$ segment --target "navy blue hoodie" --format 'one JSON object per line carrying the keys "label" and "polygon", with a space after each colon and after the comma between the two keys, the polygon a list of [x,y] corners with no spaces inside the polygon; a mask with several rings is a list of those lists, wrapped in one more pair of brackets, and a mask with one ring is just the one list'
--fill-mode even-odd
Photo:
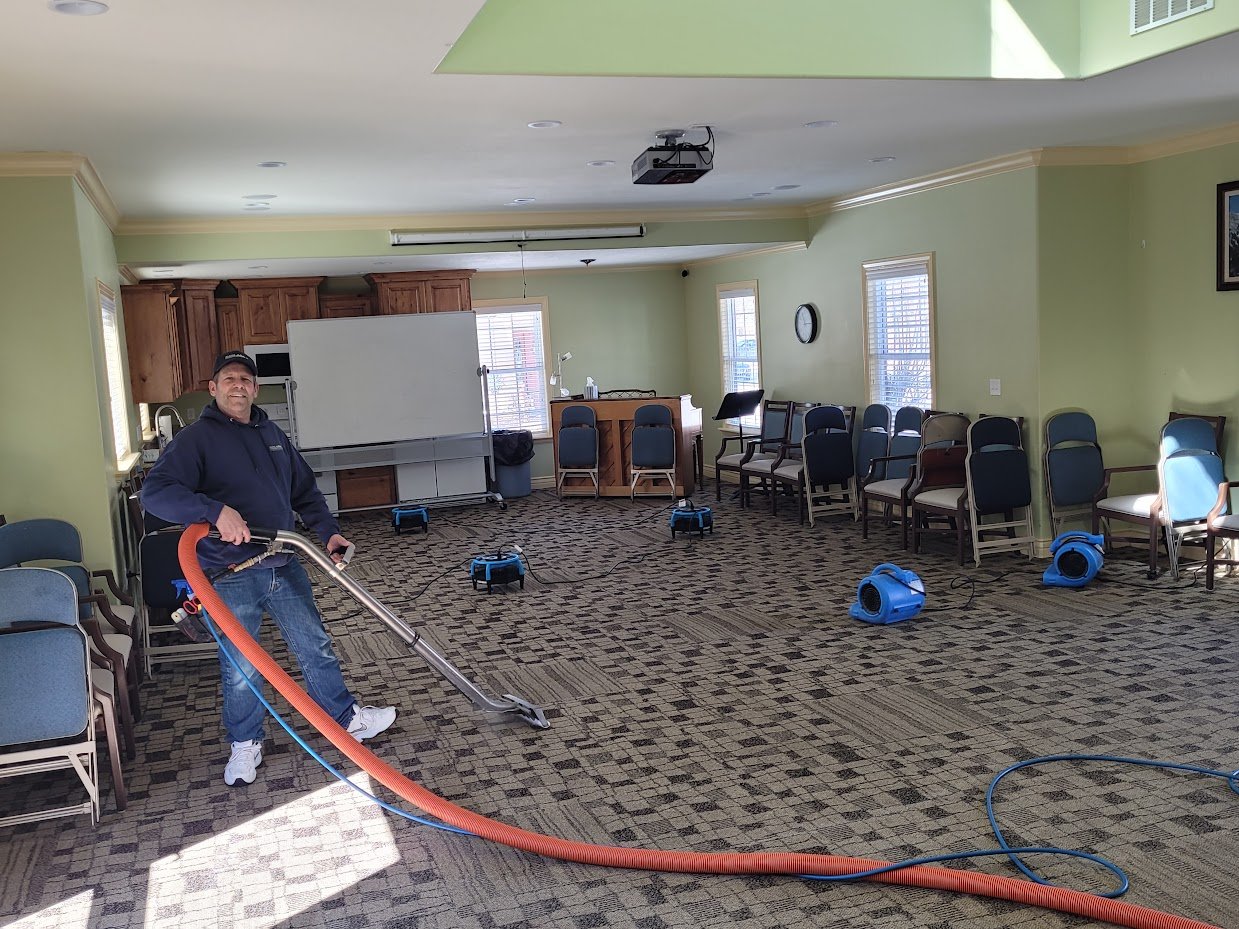
{"label": "navy blue hoodie", "polygon": [[[205,521],[214,525],[225,504],[238,511],[250,527],[290,530],[294,528],[294,512],[325,542],[340,529],[318,488],[312,470],[281,429],[257,406],[252,407],[248,425],[229,418],[213,401],[204,408],[198,420],[180,432],[166,448],[142,485],[141,504],[158,518],[185,525]],[[208,537],[199,543],[198,554],[205,571],[238,563],[261,552],[266,546],[254,543],[235,545]],[[281,553],[264,560],[263,566],[278,566],[288,562],[290,555]]]}

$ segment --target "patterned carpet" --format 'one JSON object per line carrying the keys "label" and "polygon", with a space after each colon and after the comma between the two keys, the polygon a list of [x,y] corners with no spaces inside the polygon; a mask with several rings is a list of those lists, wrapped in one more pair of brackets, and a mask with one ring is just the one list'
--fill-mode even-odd
{"label": "patterned carpet", "polygon": [[[793,508],[740,510],[729,500],[715,505],[715,534],[671,540],[666,500],[565,500],[540,491],[509,504],[432,511],[429,534],[394,535],[384,512],[346,516],[343,529],[359,546],[352,574],[491,694],[516,693],[545,707],[553,727],[543,731],[482,715],[339,588],[316,585],[347,676],[360,699],[397,704],[401,717],[373,748],[412,779],[462,805],[531,830],[602,843],[696,850],[802,850],[893,859],[992,846],[982,800],[990,777],[1016,761],[1051,753],[1122,754],[1232,770],[1239,767],[1239,578],[1225,579],[1211,596],[1193,579],[1145,581],[1138,551],[1110,558],[1099,580],[1080,591],[1043,588],[1040,564],[1005,555],[960,570],[946,541],[913,558],[899,551],[896,531],[878,528],[867,542],[849,519],[798,525]],[[548,860],[422,826],[383,811],[327,774],[274,724],[269,725],[265,760],[254,786],[225,787],[214,661],[164,666],[144,687],[138,761],[129,766],[130,808],[117,814],[109,790],[99,826],[79,817],[0,830],[0,924],[27,927],[323,927],[357,929],[775,927],[965,929],[1092,926],[1085,920],[990,900],[901,887],[610,870]],[[1239,798],[1219,780],[1133,767],[1070,763],[1017,772],[1001,788],[997,808],[1013,844],[1055,844],[1100,853],[1123,865],[1133,881],[1125,900],[1225,926],[1239,926]],[[859,580],[887,559],[919,573],[927,588],[926,612],[905,623],[874,627],[847,618]],[[521,545],[533,571],[525,586],[473,591],[464,566],[475,554]],[[4,809],[78,795],[68,779],[2,781]],[[1045,875],[1081,890],[1112,886],[1100,869],[1058,859],[1037,862]],[[1016,875],[1005,859],[982,859],[953,867]],[[308,741],[351,774],[356,771],[318,735]]]}

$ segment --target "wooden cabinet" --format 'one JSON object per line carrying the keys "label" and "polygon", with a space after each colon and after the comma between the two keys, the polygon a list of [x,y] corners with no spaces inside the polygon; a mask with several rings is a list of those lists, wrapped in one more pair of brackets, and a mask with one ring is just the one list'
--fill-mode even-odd
{"label": "wooden cabinet", "polygon": [[217,297],[215,302],[220,346],[221,352],[244,348],[245,343],[240,314],[239,299],[235,297],[227,298]]}
{"label": "wooden cabinet", "polygon": [[306,277],[302,278],[274,278],[231,281],[237,290],[242,340],[242,344],[274,344],[287,342],[286,324],[290,320],[319,318],[319,308],[317,288],[325,277]]}
{"label": "wooden cabinet", "polygon": [[340,510],[365,507],[394,505],[396,501],[396,475],[394,466],[381,466],[377,467],[344,469],[335,472],[338,506]]}
{"label": "wooden cabinet", "polygon": [[188,391],[206,390],[215,356],[220,352],[214,293],[219,280],[178,280],[122,286],[121,291],[133,401],[141,403],[159,403],[172,401]]}
{"label": "wooden cabinet", "polygon": [[372,307],[371,294],[357,294],[355,295],[320,295],[319,300],[320,317],[325,319],[336,318],[363,317],[371,315]]}
{"label": "wooden cabinet", "polygon": [[374,291],[376,315],[435,312],[452,312],[472,309],[470,279],[475,271],[470,270],[401,272],[365,275]]}

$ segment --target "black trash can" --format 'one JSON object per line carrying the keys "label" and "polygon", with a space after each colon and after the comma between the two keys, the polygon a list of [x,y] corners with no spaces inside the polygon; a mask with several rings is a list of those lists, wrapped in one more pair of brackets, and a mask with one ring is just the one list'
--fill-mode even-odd
{"label": "black trash can", "polygon": [[495,430],[492,435],[496,469],[496,490],[505,499],[527,496],[531,491],[531,461],[534,456],[534,444],[531,430]]}

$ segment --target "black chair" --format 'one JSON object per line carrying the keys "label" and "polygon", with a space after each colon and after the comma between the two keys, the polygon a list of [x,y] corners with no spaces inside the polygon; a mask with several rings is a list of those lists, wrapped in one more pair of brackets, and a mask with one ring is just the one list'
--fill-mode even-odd
{"label": "black chair", "polygon": [[[1023,446],[1020,425],[1014,418],[987,415],[970,424],[967,434],[966,478],[968,493],[968,513],[974,561],[978,567],[985,552],[1023,551],[1032,559],[1035,539],[1031,519],[1032,494],[1027,455]],[[1001,519],[986,522],[984,518],[996,516]],[[1024,516],[1016,517],[1021,510]]]}
{"label": "black chair", "polygon": [[805,434],[802,442],[803,458],[804,509],[812,527],[816,515],[841,512],[848,512],[855,518],[857,511],[855,472],[851,434],[845,409],[837,406],[827,405],[814,408],[807,413],[805,419]]}
{"label": "black chair", "polygon": [[[712,418],[717,422],[725,422],[734,419],[738,422],[738,434],[734,436],[724,435],[715,460],[716,478],[716,499],[721,500],[721,470],[734,470],[738,474],[740,462],[744,457],[746,437],[743,430],[743,418],[752,414],[761,404],[765,391],[761,389],[732,392],[725,394],[718,410]],[[728,444],[737,442],[738,452],[728,452]]]}
{"label": "black chair", "polygon": [[676,489],[676,445],[672,411],[667,407],[660,404],[646,404],[635,410],[631,438],[631,498],[636,499],[638,484],[647,480],[652,488],[641,495],[655,495],[660,492],[654,488],[658,480],[665,480],[667,484],[666,493],[675,497]]}
{"label": "black chair", "polygon": [[[890,409],[883,404],[872,404],[864,410],[861,420],[861,430],[857,442],[854,480],[858,482],[870,474],[873,459],[888,456],[892,430],[892,415]],[[882,479],[885,470],[883,464],[879,462],[874,479]]]}
{"label": "black chair", "polygon": [[[736,472],[738,481],[744,466],[755,460],[773,460],[778,457],[786,442],[791,428],[794,405],[791,401],[767,400],[762,403],[761,427],[758,436],[744,436],[742,432],[735,436],[724,436],[715,460],[716,480],[716,500],[721,499],[721,484],[724,471]],[[738,451],[728,452],[728,445],[734,442],[738,444]]]}
{"label": "black chair", "polygon": [[598,434],[595,412],[591,407],[582,405],[569,405],[562,410],[557,442],[557,493],[560,498],[564,496],[565,480],[570,477],[588,477],[593,483],[593,497],[598,498],[600,491],[598,461]]}
{"label": "black chair", "polygon": [[1102,488],[1105,477],[1105,469],[1095,421],[1091,415],[1083,411],[1066,411],[1051,415],[1045,422],[1043,441],[1043,473],[1051,523],[1051,534],[1057,536],[1064,521],[1074,517],[1089,517],[1093,502]]}
{"label": "black chair", "polygon": [[146,534],[140,542],[140,585],[143,608],[143,636],[148,669],[153,674],[156,664],[213,659],[219,654],[215,642],[195,642],[186,637],[175,624],[171,615],[181,606],[186,595],[176,587],[176,581],[184,581],[184,572],[179,562],[178,549],[182,531],[178,526]]}
{"label": "black chair", "polygon": [[913,407],[903,407],[895,414],[888,454],[871,458],[868,472],[863,475],[858,472],[857,478],[860,485],[858,496],[863,539],[868,539],[868,524],[871,507],[875,504],[882,507],[885,519],[889,520],[893,511],[898,508],[901,531],[901,542],[904,549],[908,548],[908,494],[914,475],[916,458],[921,446],[921,431],[924,415],[921,409]]}

